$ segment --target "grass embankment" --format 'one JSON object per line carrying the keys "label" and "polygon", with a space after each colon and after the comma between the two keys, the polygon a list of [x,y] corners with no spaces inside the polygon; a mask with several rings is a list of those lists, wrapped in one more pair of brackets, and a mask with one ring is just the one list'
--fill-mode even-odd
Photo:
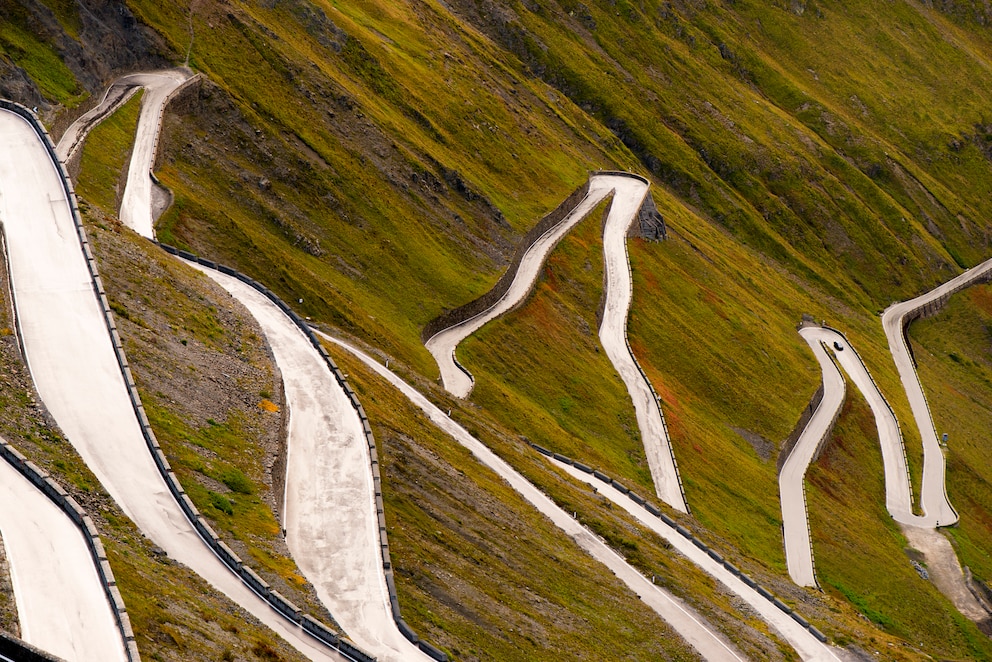
{"label": "grass embankment", "polygon": [[[358,334],[428,374],[437,371],[419,340],[420,327],[444,308],[466,302],[492,285],[517,236],[586,178],[586,163],[616,161],[631,163],[601,129],[587,125],[576,107],[548,99],[546,87],[507,67],[500,52],[461,26],[437,6],[385,6],[381,14],[350,4],[332,12],[281,5],[273,9],[239,6],[230,18],[215,17],[207,7],[193,16],[197,33],[195,63],[221,87],[180,123],[169,121],[168,141],[176,148],[168,150],[159,175],[177,192],[177,208],[161,224],[163,236],[233,263],[265,281],[287,300],[305,299],[300,311]],[[134,4],[178,43],[187,39],[187,18],[184,10]],[[278,40],[261,37],[266,29],[279,36]]]}
{"label": "grass embankment", "polygon": [[959,525],[946,529],[957,552],[961,564],[970,568],[976,578],[988,585],[992,580],[992,522],[987,507],[992,500],[992,469],[989,462],[988,445],[989,431],[992,427],[992,353],[990,346],[992,335],[992,287],[980,284],[953,296],[943,311],[933,318],[914,321],[910,328],[910,337],[920,376],[938,435],[948,434],[946,457],[947,491],[951,502],[960,515]]}
{"label": "grass embankment", "polygon": [[109,214],[117,216],[126,183],[129,162],[133,147],[143,90],[139,90],[131,99],[97,126],[88,136],[80,157],[79,173],[75,186],[80,197],[99,207]]}
{"label": "grass embankment", "polygon": [[[70,108],[79,104],[88,94],[63,61],[58,48],[51,41],[31,30],[39,26],[31,17],[31,10],[15,0],[0,0],[0,12],[4,19],[0,24],[0,58],[21,67],[38,86],[45,98]],[[71,27],[76,24],[70,11],[62,7],[62,2],[57,13],[64,26]]]}
{"label": "grass embankment", "polygon": [[83,149],[79,189],[92,245],[128,359],[153,430],[188,496],[230,547],[275,588],[308,612],[330,618],[294,563],[283,539],[276,513],[284,483],[284,424],[281,380],[257,323],[219,287],[121,225],[114,216],[90,206],[90,195],[102,203],[116,205],[115,199],[102,194],[126,166],[137,120],[137,100],[132,100],[91,132]]}
{"label": "grass embankment", "polygon": [[88,512],[99,530],[119,588],[123,596],[143,659],[160,661],[179,659],[201,662],[232,659],[297,660],[304,659],[269,630],[217,592],[189,570],[171,560],[139,531],[102,487],[55,425],[34,392],[29,373],[20,356],[7,297],[6,266],[0,261],[0,412],[0,434],[38,465],[51,474]]}
{"label": "grass embankment", "polygon": [[[198,4],[193,62],[220,85],[179,121],[171,117],[162,176],[176,188],[179,205],[163,222],[163,233],[206,254],[237,264],[290,300],[305,299],[300,312],[348,330],[429,376],[437,373],[417,339],[421,325],[442,309],[466,302],[491,286],[514,238],[584,178],[587,166],[641,164],[665,185],[663,210],[691,243],[660,251],[634,245],[635,293],[630,339],[665,401],[690,499],[700,520],[731,548],[738,547],[780,578],[783,570],[772,462],[759,455],[784,437],[816,384],[816,367],[791,327],[805,311],[847,330],[903,422],[911,420],[875,315],[891,299],[913,295],[989,249],[978,219],[988,217],[990,171],[983,111],[992,99],[983,72],[988,33],[912,3],[781,6],[747,2],[710,6],[538,4],[482,15],[467,2],[448,3],[452,8],[367,1],[336,6],[289,2],[267,9],[246,3]],[[551,406],[538,423],[563,444],[576,445],[577,416],[530,387],[515,394],[518,420]],[[130,5],[180,51],[188,44],[186,7],[136,0]],[[638,458],[614,453],[618,473],[644,481]],[[906,425],[910,466],[918,485],[920,450]],[[728,480],[727,466],[740,467],[740,478]],[[616,433],[624,424],[610,421],[601,428]],[[732,427],[750,434],[755,450]],[[899,595],[912,601],[912,585]]]}

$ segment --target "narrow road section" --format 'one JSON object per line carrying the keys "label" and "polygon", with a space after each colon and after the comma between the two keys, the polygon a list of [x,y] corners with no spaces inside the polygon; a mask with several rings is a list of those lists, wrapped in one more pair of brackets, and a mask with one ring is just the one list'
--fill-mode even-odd
{"label": "narrow road section", "polygon": [[267,297],[242,281],[194,263],[187,263],[205,273],[245,306],[260,324],[282,375],[289,415],[285,511],[284,522],[287,543],[298,566],[317,591],[319,598],[354,642],[384,662],[429,659],[399,632],[393,619],[382,567],[381,546],[368,447],[360,418],[320,354],[289,317]]}
{"label": "narrow road section", "polygon": [[825,348],[816,328],[806,326],[799,332],[812,350],[821,367],[824,389],[823,398],[794,446],[779,475],[780,500],[783,519],[783,533],[788,570],[793,581],[800,586],[817,586],[816,582],[805,492],[805,475],[809,465],[829,432],[843,403],[846,392],[846,382]]}
{"label": "narrow road section", "polygon": [[154,165],[165,105],[173,94],[193,76],[189,69],[177,69],[129,75],[118,82],[144,87],[137,130],[120,211],[120,221],[146,238],[154,238],[151,170]]}
{"label": "narrow road section", "polygon": [[891,305],[882,313],[882,323],[892,355],[908,397],[915,421],[921,435],[924,451],[924,462],[921,492],[921,508],[931,520],[941,526],[946,526],[956,523],[959,517],[947,497],[945,480],[946,462],[938,440],[931,414],[912,358],[906,343],[905,330],[908,322],[929,306],[939,306],[951,295],[983,279],[987,279],[992,272],[992,260],[987,260],[928,292],[913,299]]}
{"label": "narrow road section", "polygon": [[611,191],[600,186],[594,194],[591,190],[562,220],[538,238],[524,253],[515,276],[507,292],[490,308],[477,315],[437,333],[424,344],[440,367],[442,382],[447,390],[457,397],[463,398],[468,396],[473,386],[472,376],[456,362],[455,353],[458,344],[490,321],[512,310],[524,300],[533,287],[546,258],[557,244],[572,228],[589,214]]}
{"label": "narrow road section", "polygon": [[676,510],[687,513],[688,509],[670,440],[659,401],[646,377],[639,368],[627,341],[627,320],[633,294],[633,287],[626,245],[626,235],[648,192],[648,183],[640,178],[610,175],[596,175],[590,181],[590,194],[614,192],[603,235],[605,298],[604,313],[599,332],[599,337],[607,355],[625,384],[633,402],[647,460],[658,497]]}
{"label": "narrow road section", "polygon": [[648,182],[640,177],[618,174],[595,174],[590,177],[588,194],[558,223],[540,237],[526,250],[508,291],[490,308],[471,318],[439,332],[427,341],[426,346],[438,363],[445,388],[458,397],[467,397],[473,385],[471,375],[455,360],[455,351],[459,343],[490,321],[508,312],[520,304],[532,289],[542,266],[552,250],[569,231],[610,195],[614,195],[604,230],[605,307],[599,337],[609,358],[620,375],[631,397],[657,496],[670,506],[682,512],[689,512],[660,404],[650,384],[639,368],[627,342],[626,325],[632,298],[632,282],[626,245],[626,235],[648,192]]}
{"label": "narrow road section", "polygon": [[29,369],[40,396],[65,435],[108,492],[139,528],[171,557],[185,564],[312,659],[340,659],[280,616],[227,569],[196,534],[167,487],[145,444],[92,282],[59,172],[34,129],[19,115],[0,111],[0,153],[17,156],[0,160],[0,204],[2,208],[16,317]]}
{"label": "narrow road section", "polygon": [[325,334],[317,332],[326,340],[352,353],[376,373],[388,381],[414,404],[421,409],[434,424],[470,451],[484,465],[494,471],[526,500],[574,540],[584,550],[607,567],[696,650],[705,660],[742,660],[743,658],[722,635],[718,633],[697,613],[677,598],[651,582],[594,534],[584,527],[491,450],[465,430],[419,392],[372,358],[354,346]]}
{"label": "narrow road section", "polygon": [[[25,642],[61,658],[82,662],[125,662],[127,658],[121,634],[83,533],[61,509],[10,464],[0,459],[0,531],[7,556],[21,630],[21,637]],[[0,188],[4,179],[0,174]]]}

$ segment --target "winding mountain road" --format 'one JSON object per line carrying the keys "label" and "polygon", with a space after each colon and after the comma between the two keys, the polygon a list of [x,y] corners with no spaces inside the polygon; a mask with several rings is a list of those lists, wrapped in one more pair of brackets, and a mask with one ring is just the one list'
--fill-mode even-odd
{"label": "winding mountain road", "polygon": [[816,639],[809,630],[780,609],[720,563],[673,528],[609,484],[594,479],[592,475],[568,464],[549,457],[550,462],[576,480],[595,488],[597,492],[630,514],[642,524],[662,537],[678,552],[747,603],[758,615],[792,645],[801,659],[813,662],[839,661],[832,647]]}
{"label": "winding mountain road", "polygon": [[249,310],[259,323],[270,346],[282,376],[289,416],[284,527],[287,544],[299,568],[317,591],[318,597],[353,641],[383,662],[429,659],[400,633],[394,622],[382,566],[381,545],[368,446],[358,414],[319,353],[292,320],[281,309],[259,291],[237,279],[194,263],[187,263],[209,276]]}
{"label": "winding mountain road", "polygon": [[631,396],[657,496],[670,506],[682,512],[689,512],[660,404],[650,384],[639,368],[627,342],[626,333],[627,318],[632,298],[632,283],[626,246],[626,234],[648,193],[649,183],[642,178],[627,174],[594,174],[590,176],[588,193],[560,222],[548,230],[526,249],[508,291],[487,310],[437,333],[426,342],[426,346],[438,363],[445,388],[458,397],[467,397],[473,385],[471,376],[455,359],[456,345],[487,323],[517,307],[529,294],[547,257],[562,238],[608,196],[613,195],[604,230],[605,307],[599,334],[601,343]]}
{"label": "winding mountain road", "polygon": [[809,345],[821,367],[824,386],[823,398],[785,462],[779,475],[780,501],[783,520],[783,534],[788,570],[793,581],[800,586],[816,586],[812,549],[804,482],[808,467],[832,425],[843,403],[846,392],[846,382],[823,345],[823,341],[805,327],[800,333]]}
{"label": "winding mountain road", "polygon": [[0,113],[2,153],[18,155],[17,159],[0,159],[3,213],[14,304],[28,368],[42,400],[66,436],[107,491],[139,528],[171,557],[185,564],[312,659],[342,660],[283,618],[230,572],[197,535],[167,487],[148,450],[126,387],[85,259],[59,172],[35,130],[21,117],[6,111]]}

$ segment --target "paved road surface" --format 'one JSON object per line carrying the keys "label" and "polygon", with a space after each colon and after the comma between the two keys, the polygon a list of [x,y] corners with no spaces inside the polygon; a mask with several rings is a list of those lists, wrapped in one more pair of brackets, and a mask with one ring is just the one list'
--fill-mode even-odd
{"label": "paved road surface", "polygon": [[650,386],[638,369],[626,340],[626,322],[632,296],[632,287],[625,241],[627,231],[648,192],[648,185],[640,178],[612,175],[592,175],[587,196],[557,225],[547,231],[526,251],[509,289],[491,308],[461,323],[435,334],[425,345],[438,362],[444,387],[458,397],[466,397],[473,386],[471,376],[455,362],[454,352],[459,343],[487,323],[518,306],[532,289],[542,265],[560,239],[610,194],[614,196],[604,231],[605,310],[599,336],[608,356],[624,382],[634,405],[647,460],[658,497],[681,512],[688,512],[663,414]]}
{"label": "paved road surface", "polygon": [[723,637],[712,629],[705,620],[677,598],[655,585],[587,529],[580,524],[487,447],[475,438],[416,390],[365,353],[349,344],[325,334],[319,335],[352,353],[378,374],[387,380],[423,411],[434,424],[469,450],[483,464],[497,473],[526,500],[572,538],[588,553],[605,565],[652,609],[657,613],[706,660],[741,660],[742,658]]}
{"label": "paved road surface", "polygon": [[648,185],[639,179],[631,177],[597,175],[591,178],[590,193],[614,190],[614,195],[604,230],[603,242],[604,258],[605,304],[599,337],[605,351],[624,382],[633,402],[647,460],[658,497],[680,512],[688,512],[663,414],[649,383],[639,370],[626,339],[627,318],[631,303],[633,290],[626,245],[627,232],[648,192]]}
{"label": "paved road surface", "polygon": [[838,661],[832,648],[816,639],[810,632],[733,574],[721,563],[717,562],[685,537],[611,486],[570,465],[548,458],[550,462],[576,479],[595,488],[597,492],[628,512],[643,525],[654,531],[670,543],[674,549],[719,582],[727,589],[740,597],[767,623],[781,636],[792,645],[801,658],[808,661]]}
{"label": "paved road surface", "polygon": [[152,206],[152,184],[150,173],[154,163],[161,126],[162,113],[171,94],[192,77],[192,72],[185,69],[173,69],[158,72],[135,74],[122,78],[117,82],[143,86],[145,90],[142,98],[140,115],[128,173],[126,186],[121,205],[120,221],[146,238],[154,238]]}
{"label": "paved road surface", "polygon": [[[121,634],[83,534],[67,515],[20,473],[5,461],[0,460],[0,530],[8,559],[21,630],[21,638],[26,642],[61,658],[82,662],[127,661]],[[4,180],[0,176],[0,192]]]}
{"label": "paved road surface", "polygon": [[600,187],[595,193],[591,191],[561,222],[548,230],[531,245],[522,257],[518,270],[507,292],[489,309],[467,320],[439,332],[427,341],[425,345],[437,361],[441,372],[442,382],[447,390],[457,397],[464,398],[470,393],[473,383],[471,376],[455,362],[454,353],[459,343],[490,321],[508,312],[521,303],[528,294],[536,281],[541,268],[546,258],[565,234],[586,216],[610,193]]}
{"label": "paved road surface", "polygon": [[958,514],[950,503],[946,493],[945,476],[946,466],[943,451],[940,446],[926,399],[903,335],[907,316],[929,304],[946,297],[986,277],[992,270],[992,260],[987,260],[932,290],[911,300],[893,304],[883,312],[882,322],[892,355],[908,398],[924,446],[924,462],[921,495],[921,507],[930,520],[942,526],[950,525],[958,521]]}
{"label": "paved road surface", "polygon": [[843,403],[846,391],[846,381],[822,345],[823,340],[814,328],[806,327],[799,332],[809,345],[820,364],[824,383],[824,393],[823,398],[784,464],[779,477],[780,499],[783,521],[783,532],[788,570],[793,581],[800,586],[816,586],[804,483],[806,471],[823,438]]}
{"label": "paved road surface", "polygon": [[384,662],[429,659],[398,632],[393,620],[383,572],[378,522],[368,448],[359,416],[321,356],[292,320],[260,292],[236,279],[198,265],[192,265],[208,275],[248,308],[262,328],[282,375],[290,417],[287,458],[285,525],[288,545],[300,569],[316,588],[319,598],[354,642]]}
{"label": "paved road surface", "polygon": [[40,395],[59,426],[107,491],[142,531],[173,558],[185,564],[313,659],[338,659],[275,613],[217,559],[191,527],[166,485],[147,449],[127,392],[89,274],[59,175],[37,135],[24,119],[11,113],[0,111],[0,153],[17,155],[17,159],[0,159],[0,184],[15,305],[29,370]]}

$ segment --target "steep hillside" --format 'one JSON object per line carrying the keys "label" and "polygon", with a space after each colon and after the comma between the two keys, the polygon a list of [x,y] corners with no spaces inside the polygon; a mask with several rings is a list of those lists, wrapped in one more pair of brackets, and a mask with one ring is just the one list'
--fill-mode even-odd
{"label": "steep hillside", "polygon": [[[911,296],[988,256],[992,181],[988,16],[968,3],[705,2],[530,0],[524,2],[220,1],[0,0],[0,60],[7,69],[0,92],[42,108],[57,126],[116,70],[186,60],[208,80],[168,112],[158,172],[177,200],[158,225],[162,238],[242,269],[297,305],[297,311],[373,347],[414,381],[433,380],[438,372],[420,342],[421,327],[441,312],[473,299],[494,284],[520,236],[598,166],[630,169],[652,177],[655,199],[671,230],[669,241],[630,243],[635,288],[629,340],[663,400],[695,525],[722,551],[805,609],[839,643],[911,656],[992,657],[991,644],[929,587],[921,593],[899,534],[881,507],[876,440],[863,405],[854,400],[843,412],[834,441],[812,474],[810,506],[823,593],[790,588],[784,569],[775,471],[777,451],[819,382],[818,368],[794,328],[804,312],[846,330],[902,421],[914,481],[919,482],[920,444],[876,315],[892,300]],[[594,332],[601,279],[597,219],[590,219],[555,253],[531,301],[468,341],[460,356],[479,381],[467,404],[430,391],[529,476],[587,520],[601,520],[604,535],[701,604],[712,598],[715,619],[726,624],[736,613],[656,544],[620,532],[628,525],[529,460],[520,434],[652,490],[629,403],[601,353]],[[419,553],[435,526],[441,542],[458,539],[459,519],[424,520],[424,504],[449,503],[418,483],[437,455],[461,462],[443,440],[411,433],[383,407],[391,447],[418,462],[390,464],[396,531],[413,531],[396,558],[412,625],[433,633],[460,656],[485,658],[493,627],[461,614],[432,615],[430,598],[451,608],[462,601],[440,597]],[[954,535],[976,576],[989,579],[989,513],[980,443],[957,451],[952,440],[948,464],[951,500],[963,510]],[[973,333],[935,363],[925,384],[980,358]],[[972,374],[968,414],[947,414],[983,421],[990,408]],[[452,550],[429,560],[438,575],[464,573],[464,558]],[[770,640],[744,632],[745,649],[769,654]],[[372,401],[391,402],[387,386],[362,383]],[[496,496],[501,512],[527,516],[509,497]],[[505,652],[527,650],[518,631]]]}

